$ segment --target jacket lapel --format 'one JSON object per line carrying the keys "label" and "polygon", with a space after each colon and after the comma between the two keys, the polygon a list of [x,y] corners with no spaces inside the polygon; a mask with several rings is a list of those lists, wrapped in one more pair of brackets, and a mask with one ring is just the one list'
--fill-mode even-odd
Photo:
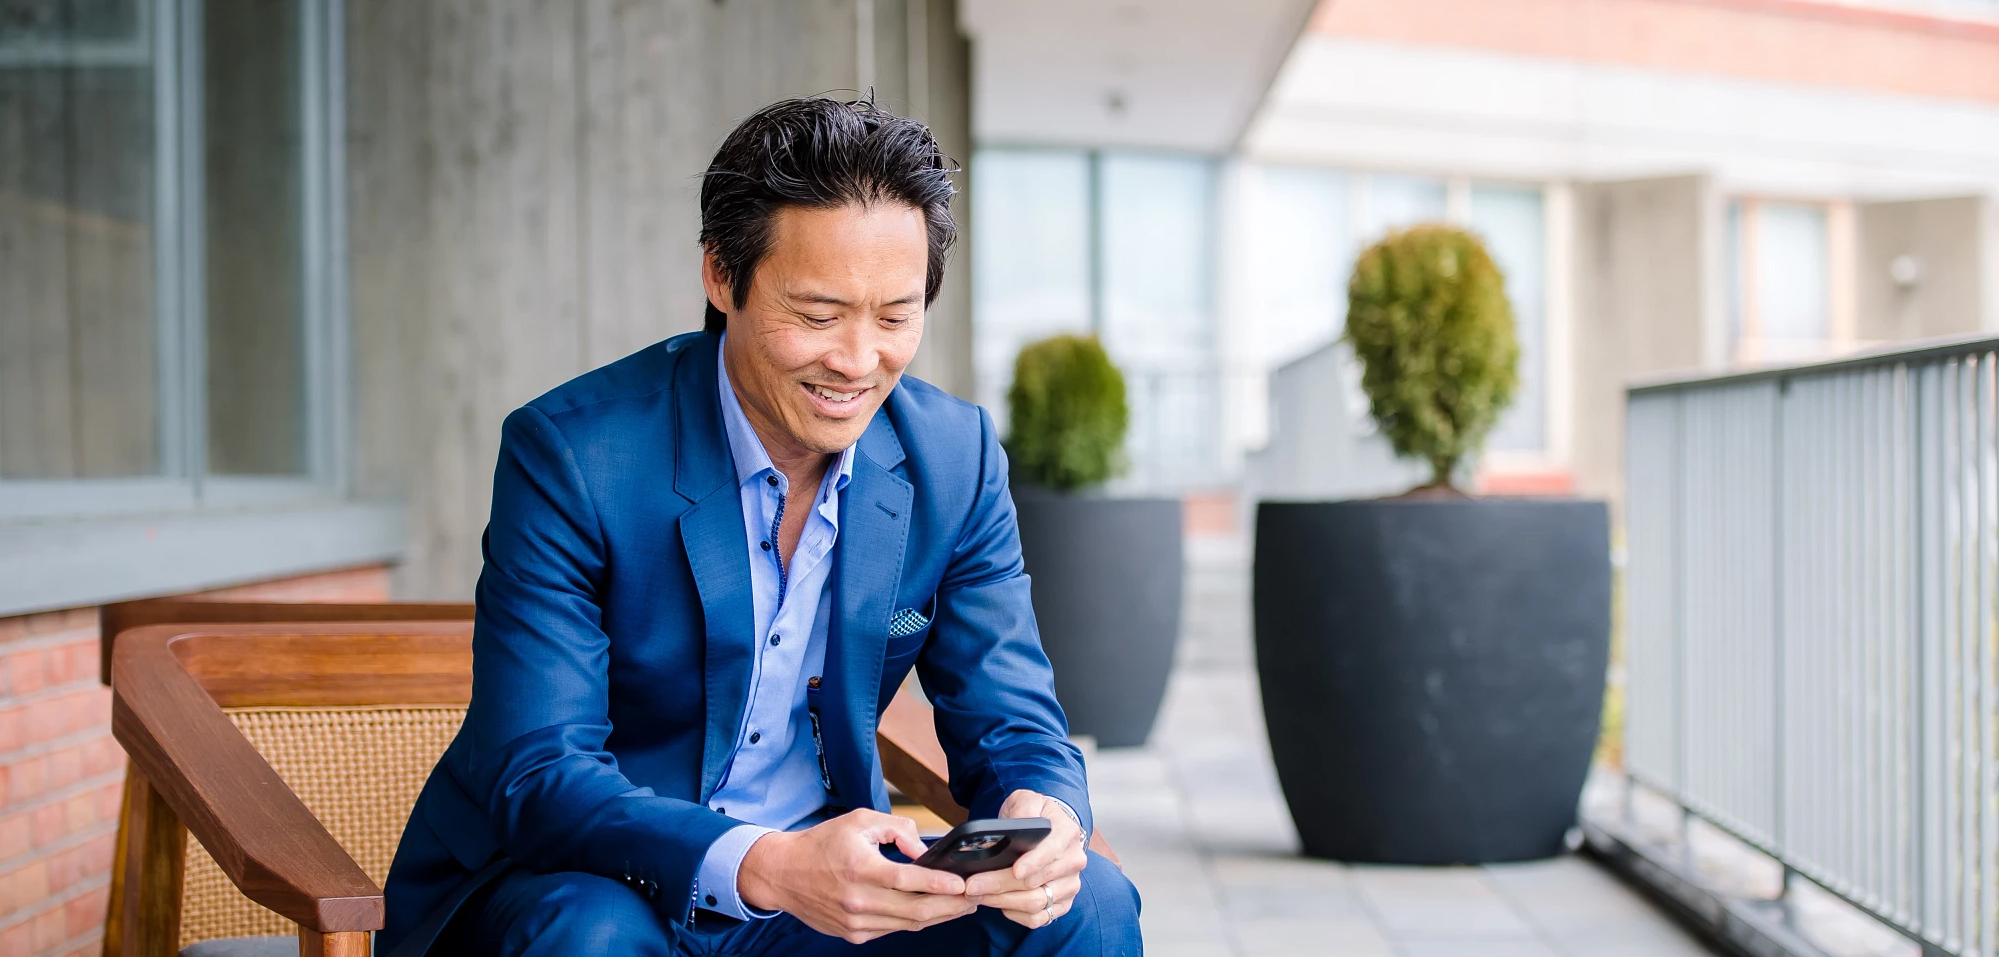
{"label": "jacket lapel", "polygon": [[674,490],[694,504],[679,516],[680,534],[703,610],[705,731],[700,797],[705,804],[719,784],[738,735],[748,693],[752,666],[754,609],[741,502],[722,421],[715,365],[717,336],[703,336],[687,349],[675,374],[676,440]]}
{"label": "jacket lapel", "polygon": [[703,610],[705,671],[704,676],[705,729],[700,800],[706,802],[719,784],[739,732],[751,676],[753,604],[740,499],[734,488],[723,486],[681,515],[680,530]]}
{"label": "jacket lapel", "polygon": [[837,791],[836,802],[849,807],[871,806],[877,779],[875,739],[882,661],[903,561],[913,499],[913,486],[891,471],[903,461],[903,451],[884,406],[861,439],[842,507],[834,580],[836,615],[829,628],[825,687],[833,706],[825,716],[829,770]]}

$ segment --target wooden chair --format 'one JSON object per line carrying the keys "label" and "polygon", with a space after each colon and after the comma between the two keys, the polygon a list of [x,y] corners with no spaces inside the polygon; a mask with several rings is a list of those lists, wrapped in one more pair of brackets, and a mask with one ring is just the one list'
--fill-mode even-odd
{"label": "wooden chair", "polygon": [[[467,606],[419,606],[444,621],[324,622],[342,611],[367,610],[354,618],[380,618],[396,606],[257,604],[261,614],[309,621],[154,624],[113,632],[114,733],[132,757],[114,869],[105,954],[158,957],[203,939],[299,933],[302,954],[363,954],[383,917],[379,887],[417,792],[461,722],[470,696],[471,632]],[[967,817],[948,794],[944,760],[925,701],[904,690],[884,713],[877,738],[887,781],[950,823]],[[159,621],[174,614],[234,619],[249,613],[236,602],[148,602],[143,615],[115,619]],[[1099,833],[1092,848],[1116,859]]]}

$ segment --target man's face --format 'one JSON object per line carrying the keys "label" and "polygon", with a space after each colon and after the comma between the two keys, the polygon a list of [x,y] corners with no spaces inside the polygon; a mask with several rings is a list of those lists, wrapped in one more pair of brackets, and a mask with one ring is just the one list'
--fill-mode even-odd
{"label": "man's face", "polygon": [[747,301],[738,309],[712,258],[704,260],[703,276],[709,300],[728,313],[725,363],[733,385],[754,428],[779,466],[788,457],[841,451],[857,441],[917,350],[923,330],[927,251],[925,220],[920,210],[893,202],[822,209],[783,207],[775,214],[769,253],[754,271]]}

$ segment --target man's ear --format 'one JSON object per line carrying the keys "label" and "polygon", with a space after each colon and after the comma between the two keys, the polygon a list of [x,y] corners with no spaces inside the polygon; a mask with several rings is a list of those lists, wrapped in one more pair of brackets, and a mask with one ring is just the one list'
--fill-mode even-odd
{"label": "man's ear", "polygon": [[733,291],[725,270],[713,252],[704,248],[702,256],[701,276],[707,301],[712,308],[725,313],[731,310],[723,304],[734,305]]}

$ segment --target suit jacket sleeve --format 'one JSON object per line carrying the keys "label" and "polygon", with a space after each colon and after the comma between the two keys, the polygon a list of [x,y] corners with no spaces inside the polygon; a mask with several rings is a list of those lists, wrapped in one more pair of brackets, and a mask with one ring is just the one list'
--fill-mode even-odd
{"label": "suit jacket sleeve", "polygon": [[477,596],[473,698],[466,725],[472,744],[469,788],[484,806],[497,841],[511,860],[537,873],[570,870],[650,882],[661,896],[656,902],[678,922],[686,919],[697,869],[709,845],[738,822],[692,802],[657,795],[628,781],[604,746],[610,730],[607,670],[610,642],[602,627],[598,595],[606,573],[604,535],[570,446],[549,417],[530,406],[514,412],[505,422]]}
{"label": "suit jacket sleeve", "polygon": [[1015,512],[1008,485],[1006,460],[988,415],[980,409],[979,487],[938,592],[933,632],[916,664],[922,684],[932,699],[939,738],[948,758],[951,793],[975,818],[995,816],[1007,793],[1026,788],[1062,801],[1077,812],[1086,832],[1094,830],[1081,752],[1068,740],[1066,719],[1056,699],[1052,671],[1040,643],[1022,561]]}

